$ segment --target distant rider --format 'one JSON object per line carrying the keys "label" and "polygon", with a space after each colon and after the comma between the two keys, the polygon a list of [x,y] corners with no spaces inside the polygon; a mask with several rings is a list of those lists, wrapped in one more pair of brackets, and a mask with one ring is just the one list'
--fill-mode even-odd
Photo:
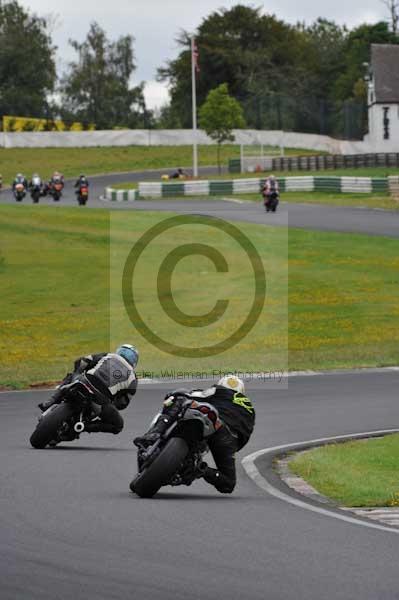
{"label": "distant rider", "polygon": [[277,180],[273,174],[271,174],[265,181],[262,191],[263,196],[265,200],[269,199],[272,194],[275,193],[279,194],[279,185]]}
{"label": "distant rider", "polygon": [[28,188],[28,182],[26,178],[23,174],[19,173],[18,173],[14,179],[12,184],[12,188],[14,192],[15,190],[16,185],[21,184],[24,186],[25,190],[29,189]]}
{"label": "distant rider", "polygon": [[170,177],[173,178],[180,179],[184,179],[186,178],[186,174],[183,170],[182,168],[178,168],[174,173],[172,173]]}
{"label": "distant rider", "polygon": [[74,186],[77,190],[77,193],[79,193],[80,189],[83,187],[89,187],[89,182],[87,178],[84,174],[81,174],[77,180]]}
{"label": "distant rider", "polygon": [[57,183],[61,183],[64,187],[65,182],[64,175],[61,173],[57,171],[55,171],[52,176],[50,180],[50,182],[54,184]]}
{"label": "distant rider", "polygon": [[203,462],[197,475],[197,479],[203,477],[207,483],[212,484],[220,493],[233,493],[236,483],[235,453],[243,448],[248,441],[253,430],[255,422],[255,411],[251,401],[245,394],[244,382],[234,375],[227,375],[219,380],[217,384],[205,390],[177,390],[168,394],[165,398],[161,414],[145,435],[133,439],[134,444],[139,447],[146,447],[153,444],[168,428],[180,411],[183,403],[187,397],[212,404],[217,410],[223,426],[208,438],[207,442],[217,468],[212,468]]}
{"label": "distant rider", "polygon": [[47,193],[53,189],[54,185],[59,184],[63,187],[61,189],[65,188],[64,187],[65,183],[63,174],[57,171],[55,171],[52,176],[49,180],[45,187],[45,192]]}
{"label": "distant rider", "polygon": [[29,183],[29,190],[38,189],[39,189],[41,193],[43,188],[43,183],[41,177],[36,173],[34,173],[30,182]]}
{"label": "distant rider", "polygon": [[73,373],[68,373],[49,400],[38,405],[43,412],[55,404],[59,404],[67,393],[83,375],[95,394],[99,394],[103,400],[105,398],[109,401],[102,405],[100,420],[85,424],[85,432],[106,432],[116,434],[123,430],[124,422],[118,411],[125,409],[129,404],[132,396],[136,393],[137,381],[135,370],[139,356],[138,350],[130,344],[123,344],[116,349],[115,353],[104,353],[92,354],[81,357],[75,361]]}

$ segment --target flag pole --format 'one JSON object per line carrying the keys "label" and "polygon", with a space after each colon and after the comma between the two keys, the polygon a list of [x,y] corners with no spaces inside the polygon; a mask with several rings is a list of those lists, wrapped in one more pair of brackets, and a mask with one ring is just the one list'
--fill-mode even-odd
{"label": "flag pole", "polygon": [[192,78],[192,126],[193,132],[193,176],[198,178],[198,162],[197,139],[197,118],[196,95],[196,81],[197,59],[197,50],[194,36],[192,36],[191,41],[191,56]]}

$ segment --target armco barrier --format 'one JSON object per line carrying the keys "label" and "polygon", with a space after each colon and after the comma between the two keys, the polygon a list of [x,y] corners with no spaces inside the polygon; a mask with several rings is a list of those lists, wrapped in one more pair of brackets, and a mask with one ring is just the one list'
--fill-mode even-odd
{"label": "armco barrier", "polygon": [[[265,179],[249,178],[247,179],[221,180],[207,181],[186,181],[178,183],[166,183],[162,182],[156,183],[140,182],[137,197],[147,198],[185,196],[224,195],[260,193]],[[307,176],[303,177],[284,177],[278,179],[281,192],[290,191],[315,191],[337,193],[369,193],[376,192],[385,193],[389,191],[389,178],[351,177],[320,177]]]}

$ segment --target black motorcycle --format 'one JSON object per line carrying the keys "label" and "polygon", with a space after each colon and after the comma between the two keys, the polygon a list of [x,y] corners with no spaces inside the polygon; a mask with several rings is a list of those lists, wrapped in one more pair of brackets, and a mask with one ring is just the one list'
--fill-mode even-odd
{"label": "black motorcycle", "polygon": [[148,447],[139,447],[137,456],[138,466],[138,473],[130,484],[131,491],[144,498],[149,498],[155,495],[161,487],[168,485],[174,486],[185,485],[191,485],[198,476],[200,466],[203,461],[203,455],[210,451],[205,440],[222,426],[217,409],[210,404],[190,399],[186,399],[182,404],[180,412],[167,430],[158,440]]}
{"label": "black motorcycle", "polygon": [[32,187],[30,193],[33,203],[39,203],[39,200],[42,195],[42,190],[40,186],[37,185]]}
{"label": "black motorcycle", "polygon": [[65,441],[72,441],[77,438],[85,429],[85,424],[99,419],[102,405],[108,402],[107,398],[103,397],[96,391],[92,387],[84,375],[80,375],[74,382],[63,387],[63,398],[61,403],[53,405],[40,416],[35,430],[30,437],[30,442],[33,447],[37,449],[42,449],[48,446],[54,447],[59,443]]}
{"label": "black motorcycle", "polygon": [[279,203],[279,194],[277,191],[273,191],[267,194],[264,194],[263,199],[264,197],[264,204],[266,212],[276,212],[277,207]]}

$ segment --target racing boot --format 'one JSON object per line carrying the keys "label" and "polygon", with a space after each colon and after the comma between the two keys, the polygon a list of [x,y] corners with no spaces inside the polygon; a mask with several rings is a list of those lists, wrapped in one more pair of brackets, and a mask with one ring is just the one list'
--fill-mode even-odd
{"label": "racing boot", "polygon": [[44,412],[49,409],[49,408],[55,404],[59,404],[61,402],[62,398],[62,391],[59,387],[50,398],[50,399],[44,402],[38,404],[38,408],[43,412]]}
{"label": "racing boot", "polygon": [[173,420],[172,417],[166,414],[161,414],[157,420],[151,428],[144,435],[134,438],[133,443],[135,445],[139,448],[145,448],[155,443],[168,428]]}

